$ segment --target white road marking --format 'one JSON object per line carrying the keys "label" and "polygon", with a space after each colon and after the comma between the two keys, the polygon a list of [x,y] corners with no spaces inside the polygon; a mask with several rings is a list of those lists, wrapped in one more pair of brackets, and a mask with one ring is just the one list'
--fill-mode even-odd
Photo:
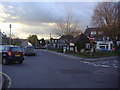
{"label": "white road marking", "polygon": [[101,65],[101,67],[109,67],[111,66],[105,65]]}
{"label": "white road marking", "polygon": [[2,74],[6,77],[8,77],[6,78],[10,81],[9,82],[7,89],[8,87],[9,89],[12,83],[12,81],[9,76],[4,73],[0,72]]}

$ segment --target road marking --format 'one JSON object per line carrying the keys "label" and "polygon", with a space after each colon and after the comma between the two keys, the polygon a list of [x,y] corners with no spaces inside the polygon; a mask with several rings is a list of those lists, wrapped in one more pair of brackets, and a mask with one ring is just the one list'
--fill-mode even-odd
{"label": "road marking", "polygon": [[101,67],[109,67],[111,66],[105,65],[101,65]]}
{"label": "road marking", "polygon": [[0,73],[6,77],[7,77],[7,78],[9,81],[8,86],[5,88],[10,88],[10,87],[12,83],[12,81],[10,77],[4,73],[0,72]]}

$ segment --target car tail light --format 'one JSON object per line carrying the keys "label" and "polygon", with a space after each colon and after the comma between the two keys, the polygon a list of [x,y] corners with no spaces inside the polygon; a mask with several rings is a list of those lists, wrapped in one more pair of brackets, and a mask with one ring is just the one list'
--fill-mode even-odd
{"label": "car tail light", "polygon": [[24,55],[25,55],[25,52],[21,53]]}
{"label": "car tail light", "polygon": [[11,56],[12,56],[12,52],[10,51],[8,51],[8,55]]}
{"label": "car tail light", "polygon": [[16,51],[16,53],[19,53],[19,51]]}

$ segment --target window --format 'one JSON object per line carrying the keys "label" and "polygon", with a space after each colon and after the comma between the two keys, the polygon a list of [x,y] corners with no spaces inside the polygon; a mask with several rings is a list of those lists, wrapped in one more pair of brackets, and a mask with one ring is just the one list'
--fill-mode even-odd
{"label": "window", "polygon": [[26,47],[26,49],[31,50],[35,48],[31,46],[32,47]]}
{"label": "window", "polygon": [[11,47],[10,51],[20,51],[21,53],[22,49],[19,47]]}
{"label": "window", "polygon": [[105,46],[100,46],[101,49],[105,49]]}
{"label": "window", "polygon": [[89,49],[90,49],[90,44],[86,44],[86,48]]}
{"label": "window", "polygon": [[54,43],[54,40],[52,40],[52,43]]}
{"label": "window", "polygon": [[7,49],[7,47],[5,46],[0,46],[0,51],[6,51]]}
{"label": "window", "polygon": [[108,49],[108,45],[107,44],[106,49]]}
{"label": "window", "polygon": [[108,47],[109,49],[108,44],[98,44],[100,45],[99,48],[104,49],[108,49]]}
{"label": "window", "polygon": [[40,44],[42,44],[42,41],[40,41]]}
{"label": "window", "polygon": [[108,38],[107,36],[107,40],[110,40],[109,36]]}
{"label": "window", "polygon": [[55,43],[57,43],[57,40],[55,40]]}
{"label": "window", "polygon": [[96,31],[92,31],[91,34],[96,34]]}

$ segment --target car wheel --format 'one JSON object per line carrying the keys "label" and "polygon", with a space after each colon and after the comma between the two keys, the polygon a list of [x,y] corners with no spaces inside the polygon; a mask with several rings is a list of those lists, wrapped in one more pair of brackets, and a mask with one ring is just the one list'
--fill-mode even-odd
{"label": "car wheel", "polygon": [[19,60],[18,63],[22,64],[23,62],[23,60]]}
{"label": "car wheel", "polygon": [[26,56],[27,56],[26,52],[25,55]]}
{"label": "car wheel", "polygon": [[8,61],[5,57],[3,60],[2,58],[2,63],[3,65],[7,65],[8,63]]}

